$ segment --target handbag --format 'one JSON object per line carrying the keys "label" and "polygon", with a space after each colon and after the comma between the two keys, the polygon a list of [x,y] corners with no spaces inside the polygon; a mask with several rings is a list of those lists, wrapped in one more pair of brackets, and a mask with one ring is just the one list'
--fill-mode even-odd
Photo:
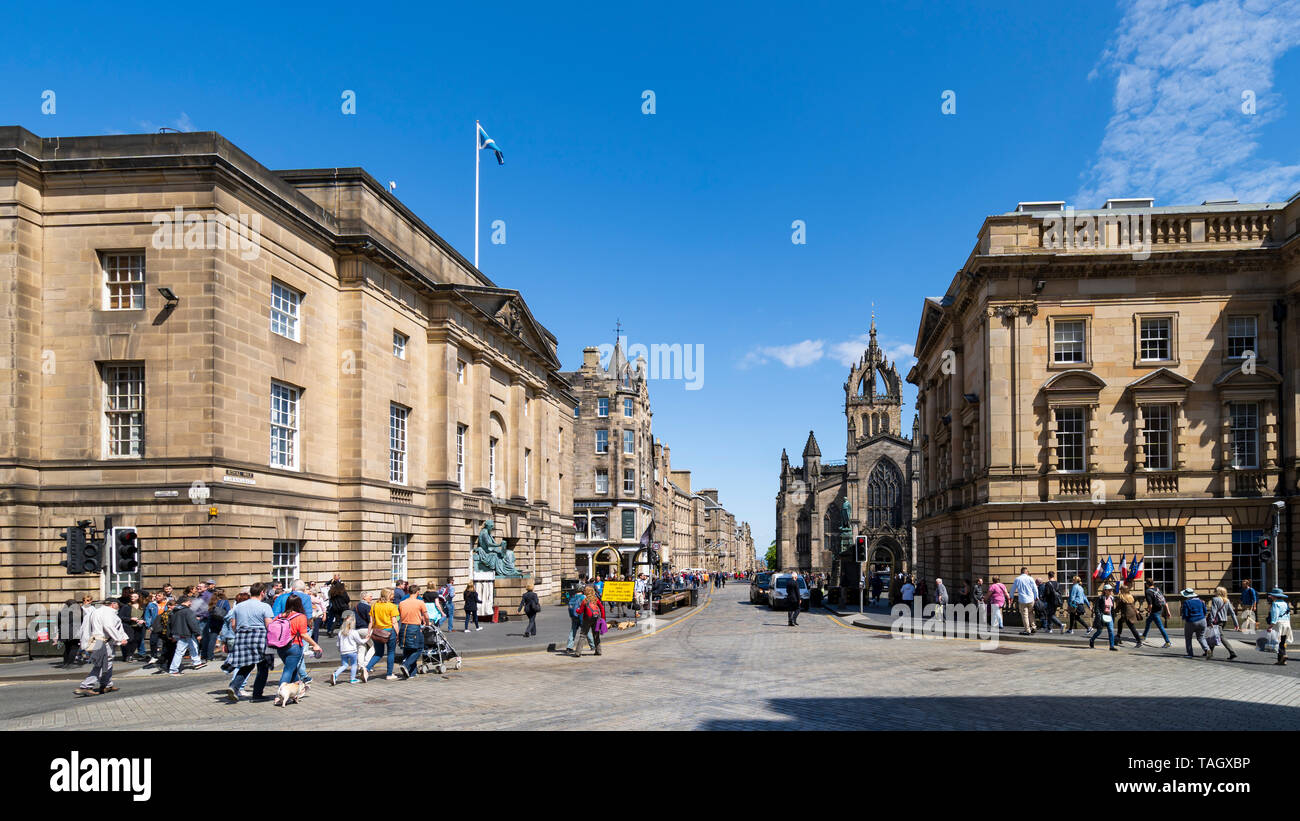
{"label": "handbag", "polygon": [[594,628],[597,633],[603,635],[608,632],[608,625],[605,619],[602,617],[597,619]]}
{"label": "handbag", "polygon": [[374,640],[387,642],[391,638],[392,632],[392,628],[375,628],[371,630],[370,637]]}
{"label": "handbag", "polygon": [[1113,621],[1111,614],[1102,614],[1101,619],[1104,624],[1111,624]]}

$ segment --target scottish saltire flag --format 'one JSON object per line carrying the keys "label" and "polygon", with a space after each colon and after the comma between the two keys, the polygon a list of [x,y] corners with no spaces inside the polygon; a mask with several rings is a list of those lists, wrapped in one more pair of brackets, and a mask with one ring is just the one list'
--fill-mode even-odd
{"label": "scottish saltire flag", "polygon": [[478,127],[479,149],[489,149],[493,151],[497,160],[499,165],[504,165],[503,153],[495,142],[486,132],[480,124]]}
{"label": "scottish saltire flag", "polygon": [[1111,558],[1108,554],[1104,567],[1102,569],[1102,574],[1100,578],[1104,581],[1110,578],[1114,573],[1114,566]]}
{"label": "scottish saltire flag", "polygon": [[1127,573],[1126,562],[1127,556],[1126,553],[1122,555],[1121,560],[1118,566],[1118,570],[1121,581],[1127,581]]}
{"label": "scottish saltire flag", "polygon": [[1143,568],[1143,561],[1141,558],[1135,557],[1130,568],[1130,581],[1138,580],[1141,577]]}
{"label": "scottish saltire flag", "polygon": [[1099,558],[1098,564],[1092,575],[1092,579],[1099,579],[1104,569],[1104,562]]}

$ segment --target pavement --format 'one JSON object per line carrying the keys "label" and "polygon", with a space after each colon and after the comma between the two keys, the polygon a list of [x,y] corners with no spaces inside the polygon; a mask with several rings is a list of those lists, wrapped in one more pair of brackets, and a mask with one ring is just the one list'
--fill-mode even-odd
{"label": "pavement", "polygon": [[1019,643],[986,651],[973,641],[894,637],[883,631],[861,629],[823,609],[802,613],[798,627],[787,627],[785,613],[749,604],[743,587],[714,591],[696,607],[649,629],[607,635],[601,656],[572,657],[543,651],[466,656],[463,669],[402,682],[373,679],[365,685],[313,686],[301,703],[278,709],[269,703],[225,702],[223,677],[205,675],[124,677],[118,692],[78,699],[67,681],[0,681],[0,729],[227,730],[328,729],[544,730],[549,729],[668,730],[1113,729],[1116,712],[1139,716],[1143,729],[1300,730],[1300,667],[1185,658],[1180,652],[1145,648],[1112,653],[1065,645]]}
{"label": "pavement", "polygon": [[[1021,627],[1017,625],[998,630],[998,642],[1049,644],[1086,648],[1092,630],[1078,629],[1072,634],[1054,628],[1050,634],[1039,628],[1030,636],[1021,635]],[[859,613],[856,606],[848,607],[823,603],[823,608],[856,627],[873,630],[890,631],[896,619],[890,612],[889,606],[883,602],[879,605],[867,605],[864,613]],[[1224,634],[1234,651],[1242,655],[1249,654],[1254,661],[1273,663],[1276,654],[1258,652],[1255,638],[1264,632],[1245,633],[1229,628]],[[1182,628],[1166,627],[1172,647],[1167,649],[1185,654],[1185,636]],[[1160,648],[1163,642],[1157,628],[1153,624],[1143,647]],[[1126,629],[1123,634],[1116,633],[1117,642],[1126,648],[1134,645],[1132,635]],[[1107,638],[1104,629],[1097,639],[1097,647],[1106,648]],[[1193,651],[1198,657],[1202,651],[1193,638]],[[1137,625],[1141,636],[1145,619]]]}
{"label": "pavement", "polygon": [[[509,613],[509,620],[493,624],[489,618],[480,618],[480,629],[463,632],[463,612],[457,611],[457,629],[444,632],[449,642],[463,658],[538,652],[554,652],[567,644],[570,622],[566,605],[546,606],[537,618],[537,637],[524,638],[523,633],[528,624],[526,616]],[[81,681],[91,668],[88,664],[65,669],[61,665],[61,656],[0,664],[0,682],[52,680]],[[629,604],[621,610],[616,603],[607,603],[611,639],[620,634],[647,630],[670,623],[695,608],[680,608],[662,616],[644,613],[639,620]],[[320,659],[307,658],[309,671],[325,667],[329,673],[339,665],[338,640],[329,638],[323,630],[316,639],[325,652]],[[120,661],[120,650],[114,668],[114,678],[131,679],[157,675],[166,678],[158,665]],[[222,655],[219,651],[214,660],[201,670],[192,670],[188,661],[183,663],[182,676],[228,676],[220,670]],[[619,631],[616,624],[632,622],[626,631]],[[171,664],[168,658],[162,666]]]}

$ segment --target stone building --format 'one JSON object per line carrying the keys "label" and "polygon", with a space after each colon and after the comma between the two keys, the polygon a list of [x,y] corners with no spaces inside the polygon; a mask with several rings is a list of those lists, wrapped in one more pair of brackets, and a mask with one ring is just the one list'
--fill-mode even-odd
{"label": "stone building", "polygon": [[[9,410],[0,417],[0,599],[52,604],[85,592],[108,596],[127,583],[148,588],[212,578],[230,591],[259,580],[326,580],[337,570],[354,592],[389,585],[394,580],[468,579],[474,539],[489,518],[544,597],[552,597],[573,567],[573,394],[559,374],[555,338],[534,318],[519,292],[495,285],[365,171],[353,167],[272,172],[214,132],[42,139],[18,127],[0,128],[0,401]],[[105,519],[138,529],[142,567],[132,574],[69,575],[60,565],[61,530],[85,518],[102,528]],[[0,648],[8,657],[28,651],[21,640]]]}
{"label": "stone building", "polygon": [[999,574],[1006,581],[1026,565],[1033,574],[1081,575],[1092,590],[1091,570],[1103,559],[1142,556],[1144,582],[1158,584],[1168,595],[1190,585],[1203,593],[1222,583],[1235,593],[1246,576],[1265,586],[1257,543],[1270,530],[1273,506],[1283,501],[1281,582],[1294,588],[1291,542],[1296,462],[1300,344],[1295,325],[1300,284],[1300,196],[1285,203],[1205,203],[1199,206],[1154,207],[1150,200],[1112,200],[1099,210],[1065,212],[1063,203],[1028,203],[984,221],[974,249],[942,297],[924,300],[916,346],[917,363],[907,378],[918,386],[919,439],[918,568],[925,575],[954,580]]}
{"label": "stone building", "polygon": [[654,455],[646,363],[643,357],[629,363],[620,340],[614,347],[607,363],[602,367],[597,347],[584,348],[582,369],[562,374],[578,399],[573,422],[574,497],[572,506],[575,537],[575,570],[581,574],[610,576],[640,572],[650,566],[649,532],[654,516]]}
{"label": "stone building", "polygon": [[[870,327],[868,347],[845,381],[846,457],[843,462],[824,462],[815,435],[811,430],[802,454],[802,466],[791,466],[787,453],[782,450],[780,484],[776,502],[778,568],[830,574],[833,586],[858,587],[859,569],[851,554],[841,557],[842,534],[867,538],[867,561],[878,570],[900,570],[912,566],[913,472],[913,442],[901,432],[901,381],[894,363],[888,362],[878,343],[874,317]],[[844,502],[850,504],[846,519]]]}

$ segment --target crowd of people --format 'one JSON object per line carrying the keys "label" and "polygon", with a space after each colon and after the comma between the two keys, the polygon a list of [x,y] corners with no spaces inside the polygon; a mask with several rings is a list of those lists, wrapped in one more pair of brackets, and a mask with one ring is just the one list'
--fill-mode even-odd
{"label": "crowd of people", "polygon": [[[1018,612],[1022,626],[1021,635],[1058,632],[1071,634],[1090,631],[1089,646],[1093,648],[1104,630],[1110,651],[1123,646],[1125,628],[1138,648],[1148,641],[1153,625],[1163,640],[1162,649],[1173,646],[1165,624],[1172,614],[1165,592],[1156,584],[1146,583],[1141,597],[1136,596],[1129,581],[1103,581],[1099,593],[1089,598],[1081,575],[1072,576],[1068,594],[1052,570],[1044,578],[1031,576],[1024,567],[1008,589],[998,576],[992,576],[986,590],[983,578],[963,581],[952,596],[942,578],[935,578],[932,590],[923,579],[902,572],[891,581],[890,605],[902,604],[911,607],[918,601],[934,605],[936,617],[943,620],[948,605],[978,606],[992,628],[1005,628],[1004,611]],[[1207,602],[1191,587],[1180,590],[1180,618],[1183,623],[1186,656],[1194,657],[1194,639],[1203,657],[1212,659],[1217,648],[1223,648],[1231,661],[1238,655],[1226,638],[1229,622],[1241,633],[1256,633],[1258,595],[1249,580],[1243,582],[1239,608],[1233,605],[1224,586],[1216,587]],[[1278,587],[1266,593],[1268,608],[1265,614],[1266,642],[1270,648],[1276,643],[1276,665],[1286,665],[1288,643],[1293,641],[1288,595]],[[873,604],[879,602],[883,580],[874,575],[870,583]],[[1059,619],[1062,613],[1068,618],[1068,626]]]}

